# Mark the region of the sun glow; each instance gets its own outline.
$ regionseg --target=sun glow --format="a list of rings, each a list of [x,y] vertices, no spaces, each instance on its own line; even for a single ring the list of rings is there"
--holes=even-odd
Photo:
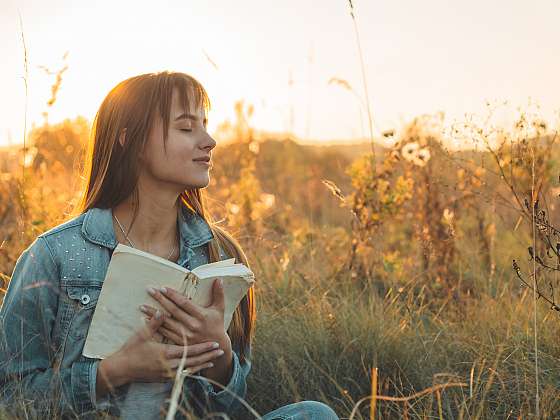
[[[250,122],[254,127],[271,132],[292,133],[301,140],[334,140],[368,138],[367,117],[356,42],[347,2],[331,0],[304,2],[288,1],[276,3],[273,10],[256,1],[226,2],[169,1],[164,6],[128,0],[116,2],[29,1],[15,4],[9,0],[1,5],[0,31],[7,60],[0,69],[0,87],[3,93],[0,103],[0,144],[22,142],[26,104],[24,76],[28,82],[27,113],[28,126],[82,115],[91,120],[104,95],[118,82],[132,75],[166,69],[184,71],[199,79],[208,91],[213,104],[207,129],[212,133],[223,120],[235,120],[234,103],[241,100],[256,107]],[[560,61],[554,42],[560,31],[551,19],[560,12],[560,3],[550,2],[536,10],[523,2],[513,2],[506,17],[501,7],[480,1],[451,5],[431,0],[423,3],[408,2],[406,7],[397,4],[355,3],[355,11],[359,27],[375,133],[396,129],[407,120],[421,114],[444,111],[449,121],[471,112],[483,112],[486,99],[509,99],[513,105],[525,105],[529,96],[540,102],[544,113],[550,117],[558,107],[558,91],[555,79],[560,70]],[[22,29],[28,52],[28,75],[24,71]],[[519,24],[530,15],[540,23],[533,28]]]

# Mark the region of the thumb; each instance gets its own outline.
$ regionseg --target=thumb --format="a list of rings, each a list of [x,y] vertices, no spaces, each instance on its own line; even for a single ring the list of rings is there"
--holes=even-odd
[[[212,306],[214,306],[222,310],[224,310],[224,295],[223,280],[218,278],[214,280],[213,289],[213,299]]]
[[[146,324],[145,328],[142,330],[142,334],[143,338],[147,339],[152,337],[162,325],[165,320],[165,315],[161,310],[157,310],[155,314],[150,318]]]

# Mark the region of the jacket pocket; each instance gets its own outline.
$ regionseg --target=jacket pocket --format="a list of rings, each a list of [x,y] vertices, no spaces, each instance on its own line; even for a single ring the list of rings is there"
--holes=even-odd
[[[68,302],[71,307],[71,316],[69,326],[69,335],[77,340],[86,337],[101,290],[102,282],[85,282],[80,284],[74,283],[65,287],[65,293],[68,299]]]

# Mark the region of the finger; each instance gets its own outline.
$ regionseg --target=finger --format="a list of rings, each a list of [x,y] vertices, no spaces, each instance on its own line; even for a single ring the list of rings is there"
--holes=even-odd
[[[194,330],[193,326],[189,324],[185,324],[175,319],[168,317],[162,326],[182,337],[184,334],[189,340],[193,335],[193,330]]]
[[[198,372],[207,368],[213,367],[215,365],[211,362],[207,362],[193,366],[188,367],[186,366],[184,367],[183,374],[194,374]],[[169,362],[172,367],[173,365],[172,369],[177,369],[180,365],[181,359],[175,359]]]
[[[190,315],[196,318],[201,319],[203,318],[203,314],[202,307],[196,304],[182,294],[173,289],[168,287],[160,288],[161,293],[170,300],[185,311]]]
[[[163,341],[164,337],[158,330],[152,337],[154,340],[161,343]]]
[[[148,305],[143,304],[139,306],[139,310],[144,314],[149,317],[152,317],[158,309],[150,306]],[[170,317],[171,314],[170,314],[165,311],[163,311],[166,316],[166,321],[171,318]]]
[[[163,328],[163,325],[159,327],[159,328],[155,333],[151,335],[151,337],[154,341],[162,343],[161,342],[163,341],[164,337],[160,332],[161,328]],[[144,322],[147,324],[150,320],[152,317],[147,316],[144,318]]]
[[[148,305],[143,304],[139,306],[139,310],[144,314],[149,317],[152,317],[155,313],[157,310],[157,309]]]
[[[205,353],[203,353],[197,356],[190,356],[185,359],[185,367],[190,367],[204,364],[205,363],[214,363],[214,360],[222,355],[217,350],[213,350]],[[174,358],[170,360],[178,367],[180,362],[181,362],[181,358]]]
[[[219,278],[216,278],[213,283],[213,298],[211,306],[213,306],[223,311],[225,306],[225,301],[223,284],[223,280]]]
[[[150,295],[157,301],[158,301],[163,308],[176,319],[182,322],[183,324],[188,325],[193,318],[187,313],[183,307],[178,306],[175,302],[163,295],[161,291],[153,288],[148,288],[147,290]]]
[[[158,331],[165,337],[169,339],[172,342],[177,345],[187,345],[188,343],[188,338],[185,336],[180,336],[174,332],[168,329],[164,326],[162,326]]]
[[[181,336],[185,334],[189,339],[192,334],[193,329],[194,331],[194,326],[189,323],[185,326],[180,322],[174,319],[169,316],[167,316],[164,322],[163,326]],[[148,320],[157,310],[147,305],[140,305],[139,308],[147,317]]]
[[[186,346],[176,345],[166,345],[166,351],[165,351],[167,359],[180,358],[183,356],[183,352],[185,351],[187,356],[191,358],[196,356],[205,355],[212,353],[214,357],[219,355],[217,352],[218,348],[214,346],[214,342],[205,342]],[[208,360],[202,360],[203,362]]]
[[[165,319],[165,315],[159,310],[154,314],[154,316],[149,319],[144,328],[140,330],[140,334],[144,339],[148,339],[152,337],[162,325]]]

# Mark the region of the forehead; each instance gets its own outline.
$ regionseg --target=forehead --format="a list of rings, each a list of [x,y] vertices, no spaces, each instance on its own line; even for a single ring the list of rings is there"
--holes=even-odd
[[[196,104],[196,97],[192,88],[188,87],[184,92],[175,87],[172,93],[171,109],[170,118],[173,120],[185,114],[195,116],[202,121],[205,119],[205,112],[202,104]]]

